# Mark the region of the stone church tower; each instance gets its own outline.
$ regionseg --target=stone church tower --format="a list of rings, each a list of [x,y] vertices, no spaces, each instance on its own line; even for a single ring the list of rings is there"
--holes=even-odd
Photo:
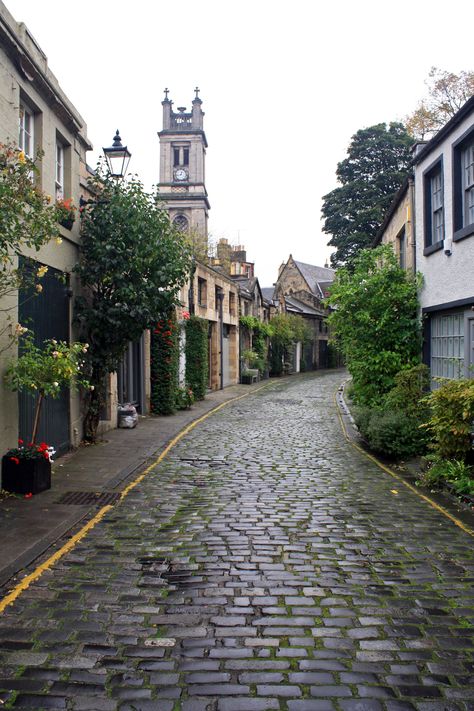
[[[187,112],[185,107],[178,107],[177,113],[173,111],[173,103],[168,97],[169,90],[165,88],[165,98],[162,102],[163,110],[163,128],[158,134],[160,141],[160,172],[159,193],[169,212],[171,220],[179,229],[189,232],[194,242],[200,242],[207,246],[208,228],[208,212],[210,206],[205,185],[205,159],[207,142],[203,126],[204,114],[198,88],[196,88],[191,111]]]

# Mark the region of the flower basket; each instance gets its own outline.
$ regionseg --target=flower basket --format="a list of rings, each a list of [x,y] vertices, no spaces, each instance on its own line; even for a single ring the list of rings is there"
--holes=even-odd
[[[2,488],[8,492],[20,494],[36,494],[51,488],[51,464],[50,460],[45,458],[37,459],[19,459],[5,454],[2,459]]]
[[[71,230],[73,226],[75,221],[75,217],[73,216],[69,216],[60,220],[59,224],[63,227],[68,230]]]
[[[57,218],[60,225],[66,229],[71,230],[73,225],[75,221],[75,216],[76,208],[73,204],[71,199],[61,200],[56,201]]]

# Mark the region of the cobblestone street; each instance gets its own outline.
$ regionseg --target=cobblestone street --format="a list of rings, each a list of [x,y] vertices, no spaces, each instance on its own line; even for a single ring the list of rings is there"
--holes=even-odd
[[[275,383],[218,411],[186,435],[160,464],[69,553],[24,592],[0,618],[1,661],[0,697],[9,708],[142,711],[397,711],[474,710],[474,539],[358,452],[344,438],[333,397],[342,373],[317,373]]]

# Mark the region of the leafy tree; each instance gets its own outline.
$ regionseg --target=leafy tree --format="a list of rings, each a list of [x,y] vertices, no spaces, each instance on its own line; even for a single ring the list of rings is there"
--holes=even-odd
[[[22,349],[21,355],[16,359],[11,361],[6,369],[5,382],[12,391],[25,391],[36,397],[34,422],[30,441],[34,444],[36,440],[42,406],[45,397],[57,398],[64,387],[78,386],[88,387],[89,383],[81,375],[84,356],[88,348],[88,344],[76,343],[69,345],[64,342],[53,339],[45,341],[41,348],[35,345],[33,333],[25,334],[21,343]]]
[[[372,406],[381,402],[384,395],[395,386],[397,372],[418,364],[421,343],[419,323],[417,317],[417,280],[399,267],[396,257],[390,245],[383,245],[375,249],[362,250],[352,263],[351,268],[345,267],[338,270],[327,301],[335,309],[328,318],[332,333],[340,347],[353,380],[353,397],[359,404]]]
[[[37,251],[54,237],[60,242],[57,209],[51,202],[51,198],[37,188],[34,182],[37,171],[36,164],[14,145],[0,143],[0,300],[15,293],[21,288],[30,285],[36,285],[36,291],[41,292],[40,280],[48,269],[34,264],[32,260],[19,263],[19,257],[33,250]],[[17,308],[17,300],[3,300],[1,308],[0,337],[8,330],[11,324],[10,311]],[[20,326],[13,333],[14,339],[22,333]]]
[[[352,138],[346,158],[338,164],[336,174],[341,185],[323,197],[322,213],[324,220],[323,231],[332,236],[328,245],[336,247],[336,251],[331,256],[331,265],[336,267],[352,260],[359,250],[371,245],[392,200],[407,173],[410,160],[410,148],[413,141],[401,123],[390,123],[388,127],[383,123],[358,131]]]
[[[406,118],[407,131],[418,140],[423,140],[429,138],[441,128],[462,106],[474,93],[474,71],[462,71],[458,74],[432,67],[429,74],[429,78],[426,83],[428,87],[428,96],[420,101],[414,112]]]
[[[85,422],[85,437],[91,441],[95,440],[101,408],[105,398],[105,376],[117,369],[129,341],[137,340],[143,331],[165,315],[177,300],[179,289],[186,282],[190,264],[189,249],[183,234],[172,227],[168,214],[159,204],[157,194],[146,194],[140,181],[135,178],[127,182],[117,182],[109,175],[101,175],[99,171],[90,181],[90,190],[98,198],[82,209],[82,249],[80,262],[75,268],[85,295],[76,300],[76,315],[85,339],[90,345],[88,353],[90,383],[95,387],[89,392]]]

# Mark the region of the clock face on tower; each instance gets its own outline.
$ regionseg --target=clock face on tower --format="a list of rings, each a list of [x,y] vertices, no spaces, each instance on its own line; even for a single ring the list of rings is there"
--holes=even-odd
[[[185,168],[179,168],[174,171],[174,174],[175,180],[180,181],[184,181],[188,179],[188,172]]]

